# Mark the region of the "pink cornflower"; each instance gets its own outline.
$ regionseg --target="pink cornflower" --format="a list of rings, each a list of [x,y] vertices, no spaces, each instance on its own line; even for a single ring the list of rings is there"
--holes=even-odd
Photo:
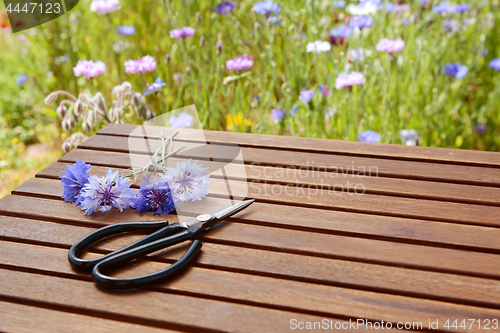
[[[363,84],[367,81],[366,80],[363,74],[358,72],[353,72],[349,73],[342,73],[336,78],[335,85],[336,89],[340,89],[344,87],[351,87],[354,85],[359,85]]]
[[[183,28],[171,30],[170,33],[170,37],[176,39],[191,37],[195,34],[195,29],[190,27],[183,27]]]
[[[156,67],[156,63],[154,57],[148,55],[141,58],[134,60],[129,60],[125,62],[125,71],[132,74],[149,72],[154,71]]]
[[[253,65],[253,55],[249,55],[245,54],[243,55],[230,60],[226,61],[226,66],[228,70],[233,70],[242,71],[250,69]]]
[[[104,73],[106,69],[106,65],[101,61],[96,62],[84,60],[80,60],[80,62],[79,60],[74,68],[73,68],[75,76],[81,76],[82,74],[88,79],[90,79]]]
[[[106,15],[121,8],[120,3],[119,5],[119,0],[93,0],[90,6],[90,11],[95,12]]]
[[[380,52],[390,52],[388,53],[401,52],[405,46],[405,42],[400,38],[395,40],[391,40],[384,38],[378,42],[376,46],[376,50]]]

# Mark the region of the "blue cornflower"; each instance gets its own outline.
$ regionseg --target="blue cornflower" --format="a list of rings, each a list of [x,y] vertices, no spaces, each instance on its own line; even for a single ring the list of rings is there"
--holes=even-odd
[[[420,4],[423,5],[427,5],[429,2],[429,0],[420,0]]]
[[[386,2],[385,8],[386,12],[392,12],[394,10],[395,4],[390,2],[388,2],[387,4]]]
[[[354,29],[355,28],[363,29],[364,28],[372,27],[373,25],[373,18],[369,16],[365,16],[364,15],[360,16],[355,16],[350,18],[349,23],[349,27]]]
[[[329,95],[329,90],[327,85],[322,83],[320,84],[319,85],[319,89],[322,95],[326,97],[327,96]]]
[[[142,180],[140,189],[135,197],[131,201],[131,207],[137,209],[137,212],[142,212],[150,210],[154,211],[153,215],[160,214],[167,214],[175,209],[175,204],[168,183],[164,180],[156,178],[151,182],[146,175]]]
[[[456,13],[462,13],[466,11],[470,10],[470,5],[466,4],[458,4],[454,6],[453,5],[452,11]]]
[[[216,5],[214,11],[219,14],[223,14],[222,15],[230,13],[234,8],[236,3],[228,1],[225,1]]]
[[[442,2],[442,3],[433,7],[433,11],[436,13],[444,13],[449,11],[451,6],[449,2]]]
[[[282,120],[285,116],[285,112],[284,111],[281,107],[276,110],[277,109],[271,109],[271,115],[273,119],[275,124]]]
[[[498,71],[500,71],[500,58],[495,58],[497,59],[492,59],[489,64],[489,67]]]
[[[451,19],[443,21],[443,27],[446,31],[450,32],[454,31],[458,31],[460,28],[460,24],[457,20]]]
[[[481,135],[485,133],[487,129],[487,125],[485,124],[477,124],[474,128],[474,133],[479,134]]]
[[[268,19],[270,23],[277,25],[280,23],[279,20],[279,18],[275,16],[270,16]]]
[[[351,36],[353,32],[353,29],[347,26],[343,25],[331,29],[330,34],[331,32],[330,42],[335,45],[344,43],[345,38]]]
[[[291,110],[290,113],[291,116],[295,116],[296,112],[299,108],[301,106],[297,105],[294,105]]]
[[[122,35],[123,36],[127,36],[134,35],[135,33],[135,27],[132,25],[123,25],[125,26],[118,27],[117,30],[118,34]]]
[[[445,66],[443,70],[446,75],[452,76],[459,79],[463,78],[466,74],[468,70],[467,66],[459,64],[460,63],[450,63]]]
[[[381,138],[381,136],[376,132],[371,130],[367,130],[358,135],[358,141],[365,142],[373,143],[377,143],[380,142]]]
[[[346,6],[346,2],[343,0],[336,0],[332,2],[332,5],[337,8],[344,8]]]
[[[488,48],[487,50],[486,48],[482,50],[482,56],[485,57],[486,57],[489,51],[488,52]]]
[[[311,101],[314,95],[314,90],[302,90],[300,93],[299,100],[304,103],[307,103]]]
[[[169,125],[174,128],[186,128],[192,126],[193,122],[193,117],[190,115],[182,112],[177,116],[174,115],[170,117],[169,121]]]
[[[208,194],[208,188],[210,188],[211,179],[209,179],[208,168],[203,168],[203,165],[196,159],[192,164],[191,159],[181,162],[177,162],[176,168],[171,168],[166,171],[162,179],[168,182],[172,194],[175,201],[186,201],[191,200],[191,202],[198,200],[200,200]]]
[[[152,93],[157,92],[163,88],[166,84],[164,83],[160,77],[158,77],[153,84],[148,84],[146,89],[143,94],[144,95],[148,95]]]
[[[21,85],[25,82],[26,82],[28,78],[27,75],[23,75],[25,74],[18,76],[16,79],[16,83],[17,85]]]
[[[263,15],[270,16],[271,14],[278,15],[279,15],[281,11],[280,7],[279,7],[278,3],[275,3],[271,0],[263,0],[265,1],[258,2],[254,4],[253,9],[256,13],[265,14]]]
[[[402,25],[405,26],[409,24],[410,23],[408,19],[404,18],[402,20]]]
[[[115,207],[122,211],[129,208],[131,199],[134,199],[134,190],[130,188],[129,180],[123,176],[119,176],[118,171],[113,172],[108,168],[106,176],[101,178],[96,176],[89,177],[87,185],[85,184],[80,193],[78,199],[82,209],[85,210],[86,215],[90,215],[95,212],[99,211],[104,213]]]
[[[80,160],[77,160],[75,164],[71,166],[67,166],[67,168],[62,172],[63,176],[60,176],[61,180],[61,187],[63,187],[63,195],[61,196],[65,201],[70,202],[75,202],[76,200],[78,206],[80,204],[79,199],[79,195],[84,185],[88,183],[89,175],[89,171],[91,166]]]

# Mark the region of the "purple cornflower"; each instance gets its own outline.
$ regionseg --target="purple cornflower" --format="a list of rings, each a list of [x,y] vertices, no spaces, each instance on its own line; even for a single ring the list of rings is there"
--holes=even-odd
[[[453,6],[452,11],[456,13],[462,13],[466,11],[470,10],[470,5],[466,4],[457,4]]]
[[[458,21],[453,19],[451,19],[443,21],[443,27],[446,31],[450,32],[454,31],[458,31],[460,29],[460,25]]]
[[[200,162],[196,160],[192,164],[191,159],[181,162],[177,162],[176,168],[170,168],[164,175],[163,179],[167,181],[175,201],[186,201],[191,200],[191,202],[198,200],[200,200],[208,194],[208,188],[210,188],[211,179],[209,179],[208,168],[204,168]]]
[[[294,105],[290,111],[290,115],[293,116],[295,116],[296,111],[298,110],[300,106],[298,105]]]
[[[254,12],[262,14],[268,16],[268,17],[273,14],[275,15],[279,15],[281,11],[280,7],[279,7],[278,3],[275,3],[271,0],[263,0],[265,1],[258,2],[254,4],[253,9]]]
[[[77,205],[79,205],[79,200],[78,200],[80,192],[84,185],[88,183],[89,173],[91,166],[80,160],[77,160],[76,163],[71,166],[67,166],[65,170],[62,172],[63,176],[60,176],[61,180],[61,187],[63,187],[63,193],[61,197],[68,202],[77,202]]]
[[[350,18],[349,23],[349,27],[353,29],[356,28],[362,29],[370,27],[374,26],[373,25],[373,18],[369,16],[365,16],[364,15],[360,16],[355,16]]]
[[[115,11],[121,8],[119,2],[119,0],[93,0],[91,4],[90,5],[90,9],[92,12],[96,12],[102,14],[107,15],[114,11]]]
[[[343,25],[331,29],[330,34],[331,34],[330,41],[333,45],[344,44],[345,38],[346,38],[352,35],[353,31],[353,29],[347,26]]]
[[[346,6],[346,2],[343,0],[336,0],[332,2],[332,5],[337,8],[344,8]]]
[[[468,70],[467,66],[459,64],[460,63],[452,63],[446,65],[443,70],[446,75],[452,76],[459,79],[463,78],[466,74]]]
[[[229,70],[233,70],[242,71],[250,69],[253,65],[253,57],[254,56],[245,54],[243,55],[230,60],[226,61],[226,68]]]
[[[173,128],[187,128],[193,125],[193,117],[186,113],[182,112],[177,116],[174,115],[170,117],[169,121],[169,125]]]
[[[221,3],[216,5],[214,11],[219,14],[226,14],[231,13],[235,6],[235,2],[225,1]]]
[[[106,69],[106,65],[101,61],[94,62],[92,61],[80,60],[73,69],[75,76],[81,76],[82,74],[88,79],[94,78],[95,77],[104,73]]]
[[[389,52],[387,53],[401,52],[405,46],[405,42],[400,38],[395,40],[391,40],[384,38],[378,42],[376,46],[376,50],[380,52]]]
[[[477,124],[474,128],[474,133],[482,135],[483,134],[486,132],[487,128],[486,124]]]
[[[164,83],[160,77],[158,77],[153,84],[148,84],[143,94],[145,96],[155,92],[157,92],[163,88],[166,84]]]
[[[277,109],[271,109],[271,115],[273,119],[275,124],[276,124],[280,121],[285,117],[285,113],[283,109],[281,107],[276,110]]]
[[[500,58],[494,58],[496,59],[492,59],[489,64],[489,67],[498,71],[500,71]]]
[[[322,95],[326,97],[327,95],[328,97],[329,93],[328,86],[324,84],[319,84],[319,89]]]
[[[305,103],[309,103],[312,99],[314,96],[314,90],[302,90],[300,93],[299,98],[298,98],[301,102]]]
[[[151,182],[146,175],[142,180],[140,189],[135,197],[131,201],[131,207],[137,209],[137,212],[142,212],[151,210],[155,212],[153,215],[160,214],[167,214],[175,209],[175,204],[168,183],[164,180],[156,178]]]
[[[411,130],[401,130],[400,133],[400,138],[404,141],[406,145],[410,146],[414,146],[418,145],[418,141],[419,137],[417,136],[417,132],[413,129],[409,129]]]
[[[119,176],[118,171],[113,172],[108,168],[106,176],[101,178],[96,176],[89,177],[88,183],[83,186],[78,198],[81,208],[85,211],[86,215],[90,215],[95,212],[99,211],[105,213],[114,207],[118,208],[121,212],[129,207],[131,199],[134,198],[134,190],[130,188],[129,179],[123,176]]]
[[[117,31],[119,35],[126,36],[134,35],[135,33],[135,27],[132,25],[124,25],[122,26],[117,28]]]
[[[170,33],[170,37],[176,39],[185,38],[194,36],[195,32],[195,29],[190,27],[183,27],[183,28],[171,30]]]
[[[28,78],[27,75],[23,75],[25,74],[18,76],[16,79],[16,83],[17,85],[21,85],[25,82],[26,82]]]
[[[133,74],[149,72],[154,71],[156,67],[156,63],[154,57],[148,55],[141,58],[139,58],[135,60],[129,60],[125,62],[125,72]]]
[[[381,136],[376,132],[371,130],[367,130],[358,135],[358,141],[372,143],[376,143],[380,142],[381,138]]]
[[[346,73],[341,73],[336,79],[335,85],[336,89],[340,89],[344,87],[351,87],[354,85],[359,85],[363,84],[367,81],[366,80],[363,74],[358,72],[352,72],[348,74]]]
[[[445,13],[449,11],[451,6],[450,3],[445,1],[440,4],[433,7],[433,11],[436,13]]]

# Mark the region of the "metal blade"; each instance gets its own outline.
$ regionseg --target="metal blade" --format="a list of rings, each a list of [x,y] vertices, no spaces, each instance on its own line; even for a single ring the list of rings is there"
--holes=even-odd
[[[249,200],[243,201],[238,203],[227,207],[219,211],[214,214],[214,217],[219,220],[222,220],[242,210],[247,207],[255,201],[255,199],[251,199],[253,200]]]

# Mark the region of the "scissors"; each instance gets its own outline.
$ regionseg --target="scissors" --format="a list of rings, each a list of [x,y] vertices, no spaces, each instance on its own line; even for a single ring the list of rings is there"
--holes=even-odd
[[[176,223],[169,225],[168,221],[150,222],[128,222],[118,223],[100,228],[90,233],[78,241],[71,247],[68,257],[70,263],[75,269],[92,271],[93,279],[97,287],[112,289],[130,289],[145,286],[173,276],[181,271],[192,263],[202,246],[201,240],[195,239],[189,249],[178,261],[164,269],[156,272],[140,276],[128,278],[118,278],[105,275],[102,271],[128,262],[148,254],[194,238],[218,223],[251,205],[256,200],[246,200],[206,214],[202,214],[184,223]],[[124,232],[139,231],[149,231],[156,230],[155,232],[135,242],[115,251],[95,259],[82,259],[78,257],[85,249],[94,243],[106,237]]]

